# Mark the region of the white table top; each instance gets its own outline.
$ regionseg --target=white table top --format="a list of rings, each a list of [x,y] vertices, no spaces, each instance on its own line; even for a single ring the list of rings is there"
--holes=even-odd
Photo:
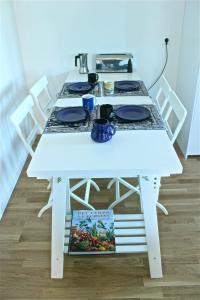
[[[108,96],[106,97],[98,97],[97,100],[97,104],[101,105],[104,104],[108,103],[112,105],[117,104],[133,104],[137,105],[146,104],[152,104],[152,101],[150,97],[146,96],[121,96],[117,97]],[[56,102],[55,106],[61,107],[74,106],[82,106],[82,98],[68,98],[64,99],[58,99]]]
[[[33,177],[41,177],[48,178],[52,176],[65,176],[71,178],[90,178],[131,177],[139,175],[154,175],[167,176],[171,174],[175,174],[182,173],[182,166],[165,130],[135,130],[130,131],[118,131],[109,142],[103,143],[95,143],[91,138],[89,132],[77,133],[43,134],[33,157],[27,171],[28,176]],[[134,96],[116,97],[112,97],[98,97],[97,103],[101,105],[106,103],[115,104],[153,104],[150,97]],[[140,80],[139,76],[135,73],[127,73],[123,74],[100,74],[99,80],[116,80],[131,79]],[[55,105],[60,107],[75,106],[81,105],[81,98],[68,98],[66,99],[58,99]],[[79,74],[76,70],[68,74],[67,81],[87,81],[87,74]]]
[[[98,73],[99,77],[99,81],[109,80],[113,81],[122,80],[141,80],[140,76],[135,72],[131,73]],[[88,81],[88,75],[86,74],[80,74],[78,71],[78,67],[77,69],[69,72],[66,79],[67,82]],[[92,70],[91,73],[93,73]]]
[[[170,142],[166,132],[163,130],[139,130],[135,131],[119,131],[109,142],[103,143],[96,143],[91,139],[89,131],[88,133],[45,134],[42,136],[36,151],[32,159],[27,171],[28,176],[33,177],[42,177],[47,178],[51,176],[65,176],[71,178],[84,178],[91,177],[95,178],[124,177],[133,177],[139,175],[156,175],[165,176],[182,172],[182,167],[174,149]]]

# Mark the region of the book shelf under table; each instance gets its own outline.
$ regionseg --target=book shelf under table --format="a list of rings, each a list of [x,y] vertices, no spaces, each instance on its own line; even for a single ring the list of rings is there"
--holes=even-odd
[[[143,214],[114,214],[114,226],[116,249],[115,253],[132,253],[147,252],[147,245],[145,229],[144,218]],[[69,240],[71,223],[71,215],[66,215],[65,224],[64,248],[64,253],[68,253]]]

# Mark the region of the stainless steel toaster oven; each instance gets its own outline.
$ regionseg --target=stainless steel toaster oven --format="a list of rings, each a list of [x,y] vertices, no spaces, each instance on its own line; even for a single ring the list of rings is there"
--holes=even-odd
[[[109,53],[111,54],[97,54],[96,57],[96,72],[99,73],[132,73],[132,69],[133,69],[132,65],[133,55],[130,53],[113,54]]]

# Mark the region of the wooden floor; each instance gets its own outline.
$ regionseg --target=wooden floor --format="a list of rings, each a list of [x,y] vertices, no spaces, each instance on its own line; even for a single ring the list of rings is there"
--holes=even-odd
[[[47,300],[74,299],[82,300],[109,299],[153,299],[186,300],[200,299],[200,158],[193,158],[186,160],[182,159],[184,174],[163,179],[160,195],[160,201],[169,209],[169,216],[165,216],[158,210],[161,249],[164,277],[158,280],[150,280],[147,254],[132,254],[107,256],[73,257],[65,255],[64,280],[50,280],[50,271],[51,210],[49,210],[41,219],[37,218],[38,211],[48,198],[47,181],[39,181],[26,177],[27,162],[22,173],[0,225],[0,300],[9,300],[13,299],[24,300],[43,299]],[[107,208],[108,204],[113,200],[114,196],[113,190],[108,192],[105,188],[108,181],[104,180],[97,180],[101,187],[101,193],[92,190],[91,199],[96,208]],[[125,213],[138,212],[138,198],[133,196],[123,204],[117,207],[116,212]]]

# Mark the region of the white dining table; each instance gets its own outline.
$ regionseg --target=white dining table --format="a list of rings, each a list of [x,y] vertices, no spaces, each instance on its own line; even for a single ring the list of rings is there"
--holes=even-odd
[[[98,80],[101,81],[112,80],[110,81],[125,80],[141,80],[141,76],[135,71],[131,72],[133,73],[98,73],[99,77]],[[72,69],[72,70],[68,72],[67,76],[65,81],[68,82],[88,81],[88,74],[81,74],[76,70],[78,69]]]
[[[53,195],[52,214],[51,268],[51,278],[63,278],[64,256],[64,248],[66,220],[66,215],[70,216],[71,212],[69,188],[70,188],[70,179],[77,178],[107,178],[124,177],[122,178],[138,177],[140,186],[140,195],[143,205],[143,217],[145,228],[146,248],[148,255],[151,278],[158,278],[162,277],[162,269],[158,226],[157,219],[156,203],[158,199],[160,184],[158,178],[182,173],[182,166],[165,130],[129,130],[125,131],[118,131],[109,142],[103,143],[96,143],[91,139],[90,132],[72,133],[59,133],[43,134],[38,144],[37,148],[27,169],[27,175],[30,177],[53,178],[53,184],[52,191]],[[107,103],[116,104],[152,104],[151,98],[140,96],[136,97],[98,97],[97,101],[99,105]],[[64,107],[81,105],[81,98],[57,99],[55,106]],[[130,252],[140,252],[139,249],[145,249],[144,247],[137,247],[135,251],[130,250]],[[119,252],[124,252],[123,247],[119,248]]]

